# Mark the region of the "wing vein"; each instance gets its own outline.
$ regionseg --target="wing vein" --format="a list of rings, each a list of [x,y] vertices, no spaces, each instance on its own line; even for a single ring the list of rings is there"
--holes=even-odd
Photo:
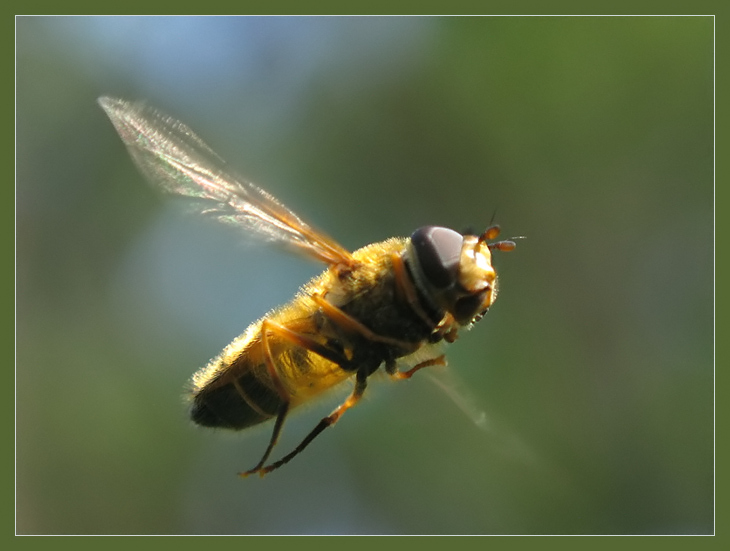
[[[328,264],[352,264],[353,260],[349,252],[326,234],[313,228],[270,194],[246,180],[234,175],[223,160],[186,125],[142,104],[102,96],[98,101],[111,120],[139,169],[152,184],[167,194],[188,199],[188,210],[244,230],[248,236],[276,243]]]

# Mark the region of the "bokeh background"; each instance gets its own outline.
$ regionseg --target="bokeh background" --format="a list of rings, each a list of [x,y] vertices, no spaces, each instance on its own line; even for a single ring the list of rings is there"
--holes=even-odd
[[[23,534],[172,533],[219,534],[707,534],[713,528],[713,19],[706,17],[602,18],[229,18],[17,18],[17,182],[16,530]],[[95,99],[102,94],[144,100],[192,126],[229,163],[351,249],[428,224],[483,229],[495,215],[506,236],[527,236],[513,253],[497,255],[502,294],[487,317],[449,349],[450,369],[436,385],[427,375],[405,383],[375,382],[365,400],[293,462],[265,479],[240,480],[235,473],[256,463],[267,442],[270,426],[239,435],[205,430],[188,423],[183,394],[188,377],[260,315],[286,300],[321,266],[265,247],[252,246],[230,228],[208,226],[171,208],[141,177]],[[288,451],[341,397],[336,395],[289,420],[278,453]]]

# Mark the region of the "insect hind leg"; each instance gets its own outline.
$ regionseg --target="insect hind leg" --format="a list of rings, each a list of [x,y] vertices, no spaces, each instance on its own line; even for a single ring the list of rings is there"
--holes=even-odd
[[[269,332],[296,345],[311,351],[339,365],[347,365],[347,360],[309,337],[291,330],[266,318],[262,323],[261,332],[261,338],[264,349],[266,366],[275,388],[281,400],[281,405],[278,411],[274,427],[267,449],[255,467],[247,471],[239,473],[242,478],[258,472],[262,476],[282,464],[286,463],[298,452],[290,454],[280,461],[267,468],[263,468],[277,442],[290,406],[288,392],[279,377],[269,343]],[[324,425],[317,432],[317,427],[299,447],[300,451],[328,425]],[[351,403],[345,410],[355,404]],[[337,417],[344,413],[344,409]],[[334,424],[335,420],[329,424]]]
[[[261,470],[266,461],[270,455],[278,440],[285,419],[288,413],[290,404],[287,401],[282,403],[277,415],[273,431],[267,448],[262,457],[255,467],[247,471],[239,473],[239,476],[246,477]]]
[[[287,463],[306,448],[317,436],[327,428],[334,425],[347,410],[357,404],[362,396],[367,385],[367,379],[369,371],[362,369],[357,372],[355,388],[350,396],[328,416],[322,419],[294,450],[281,459],[258,471],[262,477]]]

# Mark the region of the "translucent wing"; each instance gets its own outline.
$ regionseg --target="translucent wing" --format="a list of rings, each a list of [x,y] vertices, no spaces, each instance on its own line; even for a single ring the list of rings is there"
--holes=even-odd
[[[491,439],[495,449],[505,456],[519,460],[526,464],[535,464],[540,461],[539,457],[527,443],[522,439],[518,433],[490,415],[479,405],[473,393],[469,388],[454,371],[443,366],[436,366],[426,369],[428,378],[441,389],[472,422]]]
[[[98,101],[111,120],[138,167],[149,180],[167,193],[187,198],[192,211],[247,230],[254,236],[285,245],[328,264],[351,264],[353,260],[349,252],[329,237],[314,229],[272,196],[249,182],[235,176],[227,168],[226,163],[184,124],[142,104],[102,96]]]

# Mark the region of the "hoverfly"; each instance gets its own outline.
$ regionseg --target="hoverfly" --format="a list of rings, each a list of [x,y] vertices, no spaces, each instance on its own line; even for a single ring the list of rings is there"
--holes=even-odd
[[[192,421],[200,425],[240,430],[275,418],[269,443],[259,462],[240,476],[258,473],[262,476],[288,463],[362,398],[370,376],[382,366],[393,379],[407,379],[424,367],[446,363],[437,348],[438,343],[455,341],[459,329],[481,319],[497,297],[497,276],[491,261],[491,250],[510,251],[516,246],[512,240],[493,241],[499,234],[499,226],[491,226],[479,235],[465,235],[444,227],[428,226],[417,229],[409,238],[393,238],[349,252],[327,235],[313,228],[267,192],[236,176],[218,156],[184,124],[139,103],[106,97],[98,98],[142,173],[153,183],[169,194],[187,197],[197,213],[234,225],[254,236],[278,243],[328,265],[326,271],[303,286],[291,302],[264,315],[193,376],[190,391]],[[353,377],[355,387],[347,399],[313,428],[295,449],[274,463],[266,465],[289,411]],[[401,371],[398,364],[409,366]]]

